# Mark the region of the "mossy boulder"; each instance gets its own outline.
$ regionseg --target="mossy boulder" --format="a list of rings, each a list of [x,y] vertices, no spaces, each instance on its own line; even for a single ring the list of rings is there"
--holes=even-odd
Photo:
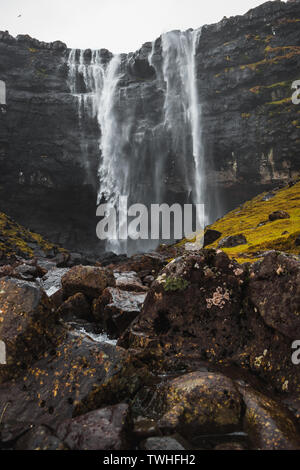
[[[289,412],[275,401],[254,390],[249,387],[238,387],[242,395],[246,408],[244,419],[244,427],[250,440],[253,449],[260,450],[300,450],[300,437],[299,432],[293,418]]]
[[[241,423],[242,401],[241,396],[234,384],[230,379],[221,374],[205,372],[194,372],[174,379],[169,382],[158,390],[155,407],[159,410],[162,409],[163,413],[159,421],[159,427],[164,432],[176,431],[188,438],[192,438],[202,433],[213,433],[234,431],[239,428]]]

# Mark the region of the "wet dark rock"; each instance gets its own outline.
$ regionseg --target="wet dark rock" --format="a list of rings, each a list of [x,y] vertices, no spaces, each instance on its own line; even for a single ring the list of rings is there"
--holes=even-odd
[[[111,265],[112,266],[116,264],[118,264],[122,262],[126,262],[127,260],[127,256],[126,254],[122,255],[118,255],[112,252],[106,252],[102,254],[101,253],[98,257],[98,261],[103,267]]]
[[[37,258],[36,261],[37,267],[45,271],[44,275],[49,271],[57,267],[56,263],[54,260],[44,259]]]
[[[38,259],[26,260],[22,259],[14,260],[13,264],[3,265],[0,268],[0,277],[4,277],[6,276],[13,277],[17,279],[24,280],[33,281],[45,275],[47,271],[39,262]]]
[[[61,422],[72,417],[79,402],[90,395],[96,388],[112,379],[122,368],[127,355],[125,351],[110,344],[97,342],[82,334],[75,335],[70,332],[67,337],[61,336],[59,345],[45,351],[43,357],[35,362],[25,371],[19,371],[19,377],[2,384],[0,390],[1,416],[2,416],[1,427],[5,426],[5,440],[21,434],[21,430],[26,431],[30,425],[45,425],[54,428]]]
[[[57,427],[57,434],[60,439],[64,441],[71,450],[109,450],[113,451],[122,450],[128,448],[129,433],[131,428],[131,422],[129,412],[129,408],[127,404],[120,404],[107,408],[99,409],[76,418],[67,420]]]
[[[155,277],[151,275],[148,275],[143,278],[143,283],[147,285],[147,286],[151,286],[155,279]]]
[[[40,425],[34,428],[28,432],[17,441],[15,448],[17,450],[67,450],[66,446],[61,440],[56,437],[48,427]]]
[[[146,293],[138,292],[126,291],[116,288],[108,287],[110,288],[105,289],[101,297],[94,302],[93,307],[93,314],[96,319],[98,324],[102,326],[103,330],[107,332],[109,336],[115,338],[120,336],[141,311],[142,306],[146,297]]]
[[[204,248],[209,245],[213,243],[221,237],[222,233],[216,230],[208,229],[205,231],[204,238],[204,242],[203,246]]]
[[[70,297],[65,301],[61,305],[58,310],[58,315],[65,320],[71,320],[77,317],[82,319],[91,320],[92,316],[91,315],[91,306],[84,295],[80,292]]]
[[[12,265],[4,265],[0,267],[0,278],[5,277],[15,277],[15,271]]]
[[[142,450],[154,450],[177,451],[186,450],[175,438],[171,437],[151,437],[142,442],[140,446]]]
[[[20,279],[32,281],[30,280],[33,280],[38,276],[37,269],[35,266],[25,265],[27,264],[22,264],[15,268],[15,272],[20,276]]]
[[[300,450],[300,436],[294,421],[288,411],[273,400],[250,388],[244,388],[240,387],[240,393],[242,394],[246,409],[244,420],[244,425],[253,449],[268,450]]]
[[[142,292],[146,292],[148,291],[148,287],[144,286],[141,281],[141,280],[134,271],[130,272],[123,272],[119,273],[115,271],[114,274],[116,281],[116,287],[123,290],[127,291]]]
[[[34,283],[6,277],[0,280],[0,336],[3,347],[2,350],[0,370],[0,382],[18,373],[26,366],[32,363],[34,359],[44,352],[51,342],[55,340],[56,330],[55,321],[57,317],[52,310],[50,302],[44,292]]]
[[[110,266],[113,270],[119,272],[119,273],[131,271],[136,272],[139,277],[142,278],[146,277],[148,275],[157,275],[160,270],[164,267],[165,263],[165,256],[159,253],[154,252],[150,253],[134,255],[126,260]]]
[[[264,197],[263,195],[262,201],[268,201],[274,198],[276,194],[274,192],[271,192],[267,193]]]
[[[241,234],[236,235],[230,236],[224,238],[219,242],[218,247],[221,248],[229,248],[241,245],[247,244],[247,240],[245,236]]]
[[[114,404],[134,400],[138,392],[151,385],[155,382],[154,375],[149,371],[149,367],[133,352],[126,355],[124,350],[120,348],[123,353],[114,374],[105,381],[105,383],[99,385],[95,385],[93,389],[88,395],[78,402],[74,411],[73,416],[79,416],[85,414],[90,411]]]
[[[70,252],[70,256],[68,260],[68,266],[72,267],[75,266],[82,264],[86,264],[83,261],[83,256],[81,254],[72,252],[71,254]]]
[[[63,300],[62,277],[67,273],[69,269],[65,268],[54,268],[49,270],[45,276],[41,279],[40,284],[45,291],[47,295],[51,300],[52,303],[57,307],[58,307],[62,304]]]
[[[231,380],[222,374],[201,372],[195,372],[184,375],[172,380],[158,390],[156,401],[154,405],[155,409],[162,414],[158,424],[160,428],[165,432],[175,431],[188,438],[192,438],[202,433],[203,434],[226,432],[234,431],[240,427],[242,408],[242,401],[241,396],[234,384]]]
[[[283,400],[284,405],[287,407],[296,419],[298,423],[299,426],[300,424],[300,397],[298,396],[291,396]]]
[[[249,298],[258,310],[263,319],[266,324],[285,335],[293,339],[298,339],[300,336],[300,316],[299,312],[300,300],[300,261],[291,256],[274,252],[269,252],[260,263],[255,264],[250,273],[249,291]]]
[[[243,269],[237,264],[233,262],[223,253],[217,253],[213,250],[203,250],[203,252],[185,255],[176,259],[167,265],[154,283],[145,300],[142,312],[119,343],[126,345],[128,339],[131,347],[137,347],[145,335],[145,347],[148,337],[150,341],[165,338],[166,344],[170,341],[175,349],[184,344],[188,347],[195,348],[194,341],[198,344],[196,348],[200,354],[210,350],[212,344],[214,344],[214,355],[218,349],[231,349],[232,339],[229,335],[234,337],[235,325],[235,315],[239,316],[239,302],[244,274]]]
[[[104,268],[87,266],[80,266],[82,265],[71,268],[63,277],[62,282],[64,297],[67,298],[79,292],[81,292],[89,298],[96,298],[100,296],[106,287],[115,286],[115,279],[113,273],[108,268]]]
[[[160,431],[157,424],[157,421],[153,419],[149,418],[140,417],[135,420],[133,432],[135,437],[139,440],[145,439],[146,438],[160,435]]]
[[[265,318],[254,304],[256,295],[259,301],[264,292],[261,286],[254,287],[254,279],[251,274],[250,280],[247,266],[242,266],[229,259],[225,253],[205,249],[198,252],[183,255],[167,265],[160,274],[147,295],[141,312],[118,341],[119,345],[133,350],[144,356],[148,366],[156,370],[194,370],[201,361],[207,361],[213,364],[232,365],[239,366],[253,373],[264,381],[269,389],[282,393],[296,393],[300,378],[300,370],[293,365],[291,359],[291,338],[286,335],[289,324],[285,325],[279,320],[283,315],[297,326],[297,315],[291,316],[288,312],[291,307],[295,311],[298,295],[295,290],[292,298],[286,299],[286,309],[278,299],[278,309],[269,298],[270,306],[275,306],[271,312],[274,323],[268,324],[269,313],[265,312]],[[287,295],[285,277],[274,274],[276,283],[277,295],[285,299]],[[297,282],[292,274],[287,274],[286,280],[295,288]],[[260,283],[267,281],[256,281]]]
[[[19,439],[23,437],[26,432],[33,430],[33,425],[29,423],[17,422],[16,421],[9,423],[1,423],[0,432],[0,450],[7,449],[12,449],[14,444]],[[7,408],[10,404],[9,400],[2,408],[1,413],[5,413]]]
[[[290,218],[290,215],[286,212],[282,210],[278,210],[280,211],[275,211],[269,215],[269,219],[270,221],[274,221],[282,219],[286,219]]]
[[[70,258],[70,254],[68,253],[58,253],[54,259],[55,262],[57,267],[60,268],[65,268],[68,266],[68,262]]]
[[[228,442],[226,443],[218,444],[214,449],[214,450],[225,451],[223,450],[230,451],[245,450],[245,447],[241,444],[237,442]]]

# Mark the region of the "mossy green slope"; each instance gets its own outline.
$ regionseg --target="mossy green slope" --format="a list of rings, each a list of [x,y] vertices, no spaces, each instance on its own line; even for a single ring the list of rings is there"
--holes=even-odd
[[[10,258],[16,255],[26,258],[32,258],[34,255],[34,248],[42,250],[46,255],[53,250],[57,252],[63,250],[45,239],[40,235],[30,231],[14,221],[5,214],[0,212],[0,254],[6,258]]]
[[[300,182],[296,182],[293,186],[284,188],[273,192],[275,196],[268,200],[263,200],[267,193],[263,193],[236,209],[227,214],[209,227],[222,233],[221,238],[206,248],[217,247],[220,240],[225,237],[239,234],[243,234],[247,240],[247,244],[234,247],[235,248],[222,248],[228,255],[240,262],[247,262],[256,260],[260,253],[269,250],[276,250],[294,254],[300,254],[300,246],[296,246],[295,242],[300,233]],[[269,221],[269,216],[272,212],[281,210],[288,212],[291,218],[273,221]]]

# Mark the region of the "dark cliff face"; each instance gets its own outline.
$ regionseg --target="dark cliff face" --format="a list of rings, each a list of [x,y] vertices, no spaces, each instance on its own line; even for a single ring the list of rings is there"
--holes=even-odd
[[[212,218],[259,192],[290,178],[300,172],[300,106],[292,103],[292,83],[300,78],[300,2],[268,2],[243,16],[226,19],[217,24],[203,27],[196,51],[196,64],[197,88],[201,98],[202,111],[201,121],[206,170],[206,192]],[[96,117],[87,115],[79,122],[77,104],[70,92],[68,58],[70,52],[64,44],[59,42],[48,44],[23,36],[13,38],[7,33],[0,33],[0,79],[7,83],[7,110],[0,114],[0,187],[1,209],[25,225],[70,248],[84,251],[95,250],[99,243],[95,235],[96,222],[95,211],[98,187],[99,145],[100,132]],[[151,129],[154,125],[167,152],[171,145],[169,136],[162,127],[166,83],[160,83],[159,71],[162,59],[161,38],[153,46],[148,42],[136,53],[122,56],[122,77],[120,82],[118,114],[120,120],[135,115],[135,121],[131,128],[127,155],[136,155],[132,161],[137,181],[145,168],[140,168],[138,164],[141,153],[143,162],[148,162],[147,176],[140,186],[140,194],[145,193],[152,182],[151,165],[152,156],[157,150]],[[192,162],[188,159],[178,165],[181,150],[180,146],[169,155],[160,171],[161,184],[166,188],[167,202],[183,202],[188,186],[182,177],[182,163],[192,173]],[[143,132],[143,145],[132,149]],[[191,146],[191,136],[184,136],[187,149]],[[154,67],[149,64],[149,55],[152,50]]]
[[[294,91],[291,87],[294,81],[300,79],[300,1],[291,2],[270,1],[240,17],[224,19],[221,23],[203,28],[201,46],[198,51],[198,77],[203,99],[203,129],[206,154],[206,161],[213,164],[209,173],[209,184],[221,188],[220,193],[224,195],[226,205],[232,206],[270,184],[275,184],[299,174],[300,164],[300,105],[293,104],[291,98]]]

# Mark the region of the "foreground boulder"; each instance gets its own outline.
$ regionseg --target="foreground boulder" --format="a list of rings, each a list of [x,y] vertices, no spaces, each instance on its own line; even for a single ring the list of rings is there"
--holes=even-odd
[[[300,450],[300,436],[294,421],[286,409],[279,405],[273,400],[254,390],[249,387],[240,387],[239,389],[243,397],[246,408],[244,419],[244,423],[245,429],[248,435],[253,448],[259,450]]]
[[[93,309],[93,314],[96,319],[103,329],[111,337],[116,338],[120,336],[130,324],[139,314],[146,296],[146,293],[124,291],[118,288],[108,287],[110,288],[105,289],[102,295],[98,300],[94,302]]]
[[[67,450],[67,446],[53,434],[53,432],[46,426],[37,426],[27,432],[19,439],[17,441],[15,448],[17,450]]]
[[[112,271],[107,268],[96,267],[79,265],[72,268],[63,276],[62,281],[63,290],[65,299],[79,292],[90,298],[98,298],[106,287],[115,286],[115,279]]]
[[[293,339],[300,339],[300,260],[287,255],[273,251],[265,256],[261,263],[256,263],[251,270],[249,288],[249,297],[257,309],[267,325]]]
[[[180,257],[168,264],[153,284],[145,300],[142,312],[120,341],[120,345],[134,347],[145,346],[149,341],[157,342],[159,337],[166,344],[172,343],[172,350],[183,350],[187,354],[189,349],[193,350],[197,349],[198,353],[210,357],[214,356],[224,357],[224,350],[230,351],[234,348],[233,337],[238,344],[241,332],[239,324],[241,291],[244,277],[244,271],[237,263],[231,262],[223,252],[217,253],[213,250],[205,250],[201,252]],[[166,356],[170,347],[166,347],[165,352]]]
[[[300,370],[294,366],[291,360],[291,338],[287,336],[287,326],[282,326],[275,330],[274,320],[270,323],[253,303],[257,295],[258,302],[264,287],[254,285],[256,277],[249,276],[247,266],[241,266],[220,251],[204,250],[191,254],[187,253],[168,264],[153,284],[145,300],[141,313],[119,340],[119,345],[139,351],[147,357],[147,363],[150,367],[149,356],[152,360],[154,369],[160,368],[164,370],[195,370],[194,365],[204,360],[219,365],[235,365],[249,370],[265,381],[270,390],[286,393],[298,393],[300,378]],[[293,286],[293,298],[286,298],[285,311],[280,302],[273,302],[266,294],[274,310],[266,314],[278,319],[278,325],[282,322],[281,317],[288,314],[290,308],[297,312],[297,277],[290,277],[290,284],[285,284],[289,279],[289,274],[276,283],[277,295],[285,299],[286,291],[289,285]],[[298,315],[292,315],[294,326],[298,321]]]
[[[240,427],[242,406],[242,401],[241,396],[234,384],[230,379],[221,374],[205,372],[194,372],[174,379],[168,383],[159,390],[156,405],[157,411],[163,410],[163,415],[159,421],[159,427],[165,432],[175,431],[188,438],[192,438],[202,433],[211,433],[233,431]]]
[[[6,277],[0,280],[0,336],[2,348],[0,371],[0,382],[15,375],[23,368],[28,366],[35,359],[55,342],[56,327],[55,324],[56,317],[51,308],[51,305],[45,293],[34,283]]]
[[[12,441],[22,434],[33,425],[44,425],[54,428],[61,422],[72,417],[77,404],[86,397],[97,387],[103,384],[119,373],[127,355],[125,351],[110,344],[95,342],[84,335],[74,334],[70,332],[60,343],[57,347],[46,351],[41,359],[35,362],[17,378],[2,384],[0,388],[1,418],[0,443]]]
[[[56,432],[57,436],[66,443],[69,449],[74,450],[123,450],[128,448],[129,434],[131,427],[131,422],[129,412],[129,408],[127,404],[121,404],[93,411],[73,419],[70,419],[60,424]]]

